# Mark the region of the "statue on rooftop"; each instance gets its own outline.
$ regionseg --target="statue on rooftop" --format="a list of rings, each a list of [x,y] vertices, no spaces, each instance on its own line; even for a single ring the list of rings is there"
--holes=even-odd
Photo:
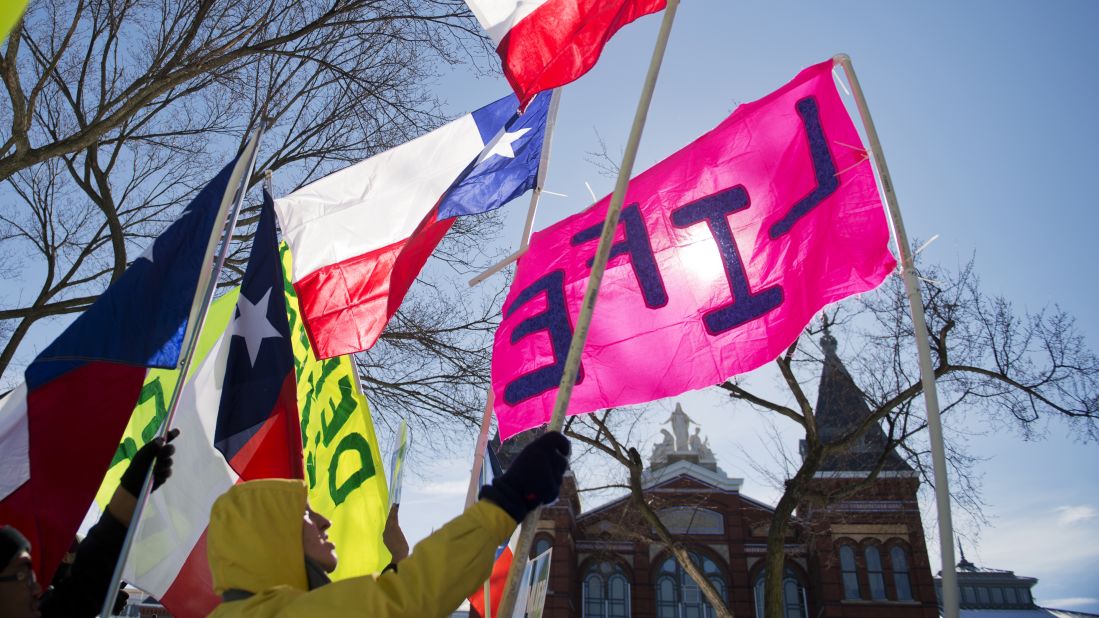
[[[650,461],[650,465],[660,462],[666,461],[668,456],[674,451],[675,444],[673,436],[666,429],[660,429],[663,436],[663,441],[654,444]]]
[[[688,432],[689,426],[692,422],[697,425],[683,410],[681,404],[677,403],[675,409],[669,418],[664,424],[670,423],[675,437],[675,452],[688,452],[691,450],[689,445]]]

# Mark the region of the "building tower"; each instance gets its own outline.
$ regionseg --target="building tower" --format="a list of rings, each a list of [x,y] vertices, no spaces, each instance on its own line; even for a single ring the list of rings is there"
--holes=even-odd
[[[882,616],[932,618],[939,615],[917,498],[920,477],[889,445],[889,439],[877,422],[850,448],[842,454],[826,457],[812,482],[811,489],[837,498],[826,506],[800,505],[796,515],[806,526],[812,596],[820,600],[819,616],[862,618]],[[815,412],[819,435],[824,443],[835,443],[852,433],[871,413],[862,394],[837,354],[837,340],[827,331],[821,340],[824,359]],[[868,480],[871,473],[880,468],[874,480]]]

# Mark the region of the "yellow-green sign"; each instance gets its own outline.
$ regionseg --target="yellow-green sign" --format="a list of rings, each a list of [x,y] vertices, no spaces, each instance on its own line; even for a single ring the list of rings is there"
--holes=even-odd
[[[355,367],[350,355],[320,361],[314,357],[298,311],[297,297],[287,277],[285,283],[290,331],[293,344],[298,388],[298,402],[302,431],[304,466],[311,507],[333,522],[327,534],[336,546],[340,564],[331,577],[338,579],[379,572],[391,559],[382,542],[388,496],[381,458],[367,401],[360,391]],[[291,272],[291,256],[284,243],[281,248],[284,276]]]
[[[0,0],[0,43],[4,42],[12,29],[22,16],[27,3],[27,0]]]

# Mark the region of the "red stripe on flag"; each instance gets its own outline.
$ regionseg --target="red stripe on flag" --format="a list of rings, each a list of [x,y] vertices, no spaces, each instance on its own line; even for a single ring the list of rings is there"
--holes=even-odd
[[[410,237],[404,249],[395,262],[391,279],[389,299],[387,310],[387,320],[395,314],[410,287],[418,276],[429,257],[453,224],[455,218],[437,221],[437,207],[429,213]]]
[[[294,284],[304,321],[314,352],[318,358],[327,358],[366,348],[365,342],[375,342],[386,324],[385,313],[389,288],[389,277],[394,262],[407,240],[403,240],[386,247],[320,268]]]
[[[235,455],[229,463],[243,481],[267,478],[303,478],[301,432],[298,420],[295,373],[290,372],[284,380],[272,414],[249,440]]]
[[[498,609],[512,561],[513,555],[511,547],[506,547],[495,562],[489,581],[490,599],[492,606],[491,615],[495,617],[498,613]],[[484,616],[484,589],[482,585],[469,599],[472,608],[476,610],[479,616]]]
[[[437,222],[434,209],[409,238],[359,256],[320,268],[294,284],[299,298],[299,304],[316,358],[323,359],[369,349],[377,340],[388,321],[394,314],[432,252],[452,224],[452,219]]]
[[[32,543],[32,554],[39,582],[49,582],[55,569],[69,548],[105,474],[138,398],[146,372],[145,368],[94,361],[69,371],[28,393],[27,400],[31,479],[0,503],[0,524],[9,524],[19,529]]]
[[[205,530],[181,568],[175,579],[160,601],[176,618],[202,618],[211,613],[220,602],[220,597],[215,594],[207,557],[206,544],[207,535]]]
[[[497,50],[502,61],[504,73],[524,108],[535,93],[569,83],[583,75],[594,66],[607,42],[619,29],[642,16],[662,10],[666,5],[666,0],[549,0],[509,30],[500,43]]]

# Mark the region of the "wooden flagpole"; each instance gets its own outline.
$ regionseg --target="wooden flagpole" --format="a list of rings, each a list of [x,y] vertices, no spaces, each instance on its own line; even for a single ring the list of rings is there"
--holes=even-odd
[[[555,403],[553,414],[548,428],[552,431],[562,430],[597,297],[615,234],[625,194],[630,178],[658,76],[678,6],[680,0],[668,0],[638,104],[614,190],[608,209],[584,297],[571,341]],[[524,520],[499,608],[499,615],[508,618],[512,616],[523,573],[541,511],[540,506],[529,513]]]
[[[488,440],[488,436],[491,422],[494,397],[493,392],[490,387],[487,391],[486,402],[480,432],[476,444],[472,470],[465,503],[466,509],[476,501],[479,488],[479,480],[484,462],[484,455]]]
[[[901,272],[909,301],[918,353],[929,431],[938,519],[942,568],[943,611],[945,618],[959,618],[958,588],[954,553],[951,507],[940,412],[928,338],[928,334],[913,256],[881,145],[862,90],[848,55],[840,54],[833,58],[834,62],[842,67],[846,75],[862,121],[881,183],[887,209],[892,221],[901,262]]]
[[[265,119],[260,122],[253,136],[246,144],[230,177],[215,221],[227,221],[222,229],[215,229],[208,242],[206,253],[208,263],[214,254],[220,239],[221,249],[212,268],[201,272],[195,291],[202,290],[201,294],[196,293],[189,316],[185,332],[178,366],[179,376],[170,399],[166,418],[161,425],[157,437],[164,437],[170,429],[196,348],[197,343],[218,283],[217,278],[227,258],[232,237],[254,167],[259,143],[268,123]],[[151,491],[153,465],[147,472],[132,515],[107,591],[100,615],[111,616],[125,564],[146,503]]]

